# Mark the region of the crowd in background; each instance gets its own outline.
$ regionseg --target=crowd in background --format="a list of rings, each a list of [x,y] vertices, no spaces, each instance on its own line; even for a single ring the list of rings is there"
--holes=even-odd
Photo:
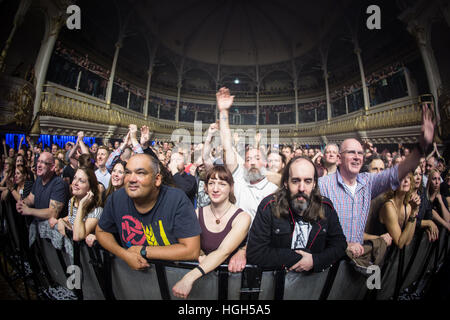
[[[76,143],[67,142],[62,148],[56,144],[49,146],[34,143],[29,137],[20,141],[18,149],[8,148],[4,139],[0,183],[1,201],[14,201],[18,214],[28,217],[30,225],[37,224],[41,233],[45,224],[46,233],[92,244],[98,240],[103,247],[122,258],[134,269],[141,269],[148,265],[143,257],[173,260],[199,259],[199,267],[186,275],[173,288],[174,294],[186,298],[195,280],[227,260],[231,272],[241,272],[248,260],[270,266],[278,264],[276,257],[292,270],[305,271],[325,268],[346,254],[355,261],[364,254],[363,241],[373,241],[385,248],[393,244],[401,248],[409,244],[417,230],[425,230],[430,242],[439,239],[439,226],[450,231],[449,195],[450,175],[445,161],[434,142],[431,153],[424,155],[423,143],[415,146],[399,144],[392,149],[374,146],[369,140],[346,139],[341,144],[329,143],[324,146],[309,146],[297,144],[263,145],[260,132],[246,141],[229,127],[233,97],[223,88],[217,93],[219,120],[211,124],[203,143],[189,145],[153,139],[148,127],[131,124],[126,136],[111,143],[86,145],[83,131],[78,132]],[[285,244],[286,238],[263,238],[270,224],[265,216],[273,214],[283,221],[283,215],[271,202],[279,203],[280,207],[298,214],[292,244],[292,251],[278,251],[272,256],[263,253]],[[117,221],[119,229],[124,220],[147,216],[148,211],[161,216],[158,232],[156,225],[141,222],[145,238],[136,239],[136,234],[126,236],[122,228],[122,246],[129,250],[123,251],[109,236]],[[306,240],[317,224],[321,226],[328,220],[328,241],[309,244]],[[356,225],[346,217],[349,204],[359,196],[365,204],[354,212],[361,216]],[[117,210],[127,202],[137,210],[135,218],[117,216]],[[422,135],[432,141],[433,125],[424,110]],[[173,236],[167,229],[168,211],[175,230]],[[312,214],[308,211],[314,199],[320,204]],[[154,250],[165,246],[171,250]],[[312,176],[302,176],[308,171]],[[143,244],[140,254],[136,251]],[[301,216],[308,212],[308,218]]]

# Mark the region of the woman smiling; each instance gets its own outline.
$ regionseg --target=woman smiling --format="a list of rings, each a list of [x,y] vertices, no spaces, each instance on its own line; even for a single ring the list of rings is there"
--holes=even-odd
[[[73,241],[79,241],[84,239],[94,231],[102,212],[102,203],[97,180],[94,172],[91,168],[81,167],[76,172],[71,186],[73,197],[70,199],[68,209],[68,215],[65,217],[57,220],[58,230],[61,234],[66,235],[66,228],[73,231]],[[56,219],[50,221],[50,225],[54,224]]]
[[[211,200],[211,204],[205,207],[199,208],[197,213],[202,231],[201,236],[201,246],[202,252],[199,258],[199,265],[194,269],[188,273],[179,281],[175,285],[172,290],[174,295],[181,298],[187,298],[195,281],[202,276],[213,270],[235,253],[241,245],[244,245],[251,221],[250,215],[234,205],[235,199],[233,192],[233,185],[234,183],[231,172],[224,166],[214,166],[208,173],[206,179],[206,191]]]

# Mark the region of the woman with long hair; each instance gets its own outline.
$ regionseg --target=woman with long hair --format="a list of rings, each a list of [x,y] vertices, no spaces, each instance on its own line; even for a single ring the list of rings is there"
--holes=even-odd
[[[73,241],[79,241],[84,239],[89,235],[94,232],[96,226],[102,213],[102,199],[99,191],[97,178],[94,172],[91,168],[83,167],[79,167],[76,172],[71,187],[73,197],[69,200],[68,211],[68,215],[65,217],[57,220],[58,230],[61,234],[66,235],[66,228],[73,231]],[[49,221],[51,226],[55,224],[55,219],[50,219],[53,221]]]
[[[448,208],[448,204],[445,198],[441,196],[440,189],[441,179],[440,172],[436,169],[432,169],[429,173],[427,182],[426,191],[427,199],[431,202],[432,208],[432,213],[433,219],[440,224],[450,231],[450,214]]]
[[[233,193],[233,189],[234,181],[231,172],[224,166],[215,166],[207,173],[205,188],[211,200],[210,206],[197,208],[197,213],[202,231],[201,236],[201,247],[202,251],[199,257],[199,264],[196,268],[189,272],[179,281],[175,285],[172,289],[174,296],[182,298],[187,298],[195,281],[202,276],[212,271],[236,252],[241,246],[245,245],[245,241],[251,222],[251,216],[235,205],[236,200]]]
[[[104,196],[105,202],[108,197],[111,194],[124,186],[125,171],[126,163],[125,161],[120,160],[115,163],[111,172],[111,176],[109,186],[106,191]]]
[[[5,200],[10,193],[12,195],[16,202],[27,197],[31,190],[33,182],[30,178],[30,173],[26,167],[22,165],[17,165],[15,171],[14,180],[12,181],[8,180],[7,185],[7,190],[3,191],[1,198]]]
[[[419,211],[420,203],[420,197],[415,190],[413,174],[409,173],[405,178],[403,178],[398,189],[386,193],[386,200],[380,211],[379,220],[385,227],[392,238],[392,241],[401,249],[412,241],[414,235],[417,215]]]
[[[13,158],[5,158],[4,163],[1,180],[0,181],[0,192],[4,192],[8,190],[8,185],[9,185],[13,182],[15,171],[15,159]]]
[[[433,242],[437,240],[439,236],[439,230],[436,225],[432,220],[432,209],[430,201],[427,199],[425,189],[422,182],[423,178],[423,172],[420,163],[416,168],[413,174],[414,182],[414,186],[421,200],[419,210],[417,217],[417,226],[419,226],[426,231],[429,241]]]

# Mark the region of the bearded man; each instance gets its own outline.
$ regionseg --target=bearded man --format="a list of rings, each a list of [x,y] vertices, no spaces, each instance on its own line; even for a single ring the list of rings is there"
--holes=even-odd
[[[232,145],[232,136],[229,124],[229,110],[235,97],[230,95],[230,90],[224,87],[219,89],[216,95],[217,103],[217,107],[219,111],[219,129],[221,141],[225,155],[225,162],[229,170],[233,173],[234,185],[234,193],[236,197],[236,205],[243,210],[247,212],[254,218],[259,204],[263,198],[273,193],[278,189],[276,185],[269,181],[266,177],[266,170],[267,160],[263,151],[257,148],[250,148],[246,151],[243,165],[238,164],[237,157]],[[245,246],[230,259],[228,270],[231,272],[241,272],[245,267],[246,263]]]
[[[309,271],[320,272],[331,266],[344,256],[347,245],[337,214],[330,200],[321,196],[318,186],[318,173],[312,161],[307,157],[300,156],[292,159],[283,172],[281,187],[276,193],[267,197],[260,203],[249,234],[247,248],[247,258],[249,263],[270,268],[285,268],[296,272]]]

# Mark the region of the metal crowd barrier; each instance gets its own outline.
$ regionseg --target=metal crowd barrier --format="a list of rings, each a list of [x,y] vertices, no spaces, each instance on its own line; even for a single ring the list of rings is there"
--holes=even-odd
[[[369,276],[357,271],[347,259],[343,259],[323,272],[317,273],[305,272],[299,273],[282,270],[266,270],[250,264],[240,273],[229,273],[226,265],[221,265],[214,271],[196,281],[189,296],[190,300],[349,300],[375,299],[379,300],[398,299],[402,292],[416,290],[425,278],[436,271],[448,256],[450,249],[449,233],[441,227],[439,240],[434,243],[430,243],[425,232],[418,231],[410,245],[401,250],[394,246],[390,247],[381,266],[381,288],[369,290],[367,284]],[[99,244],[89,247],[83,242],[73,242],[73,258],[63,250],[55,249],[48,239],[42,239],[38,236],[32,247],[28,248],[28,226],[10,203],[2,201],[0,213],[0,242],[3,259],[11,263],[10,256],[22,256],[18,263],[14,263],[24,284],[33,283],[33,289],[39,293],[46,286],[58,285],[71,290],[79,300],[178,300],[172,293],[172,287],[188,272],[196,266],[197,262],[187,262],[149,261],[152,265],[144,271],[133,271],[125,262],[106,251]],[[77,265],[81,271],[81,288],[68,288],[68,266]],[[32,270],[31,275],[25,273],[20,264],[30,263]],[[2,274],[12,286],[11,276],[2,265]],[[37,295],[45,299],[45,295]]]

